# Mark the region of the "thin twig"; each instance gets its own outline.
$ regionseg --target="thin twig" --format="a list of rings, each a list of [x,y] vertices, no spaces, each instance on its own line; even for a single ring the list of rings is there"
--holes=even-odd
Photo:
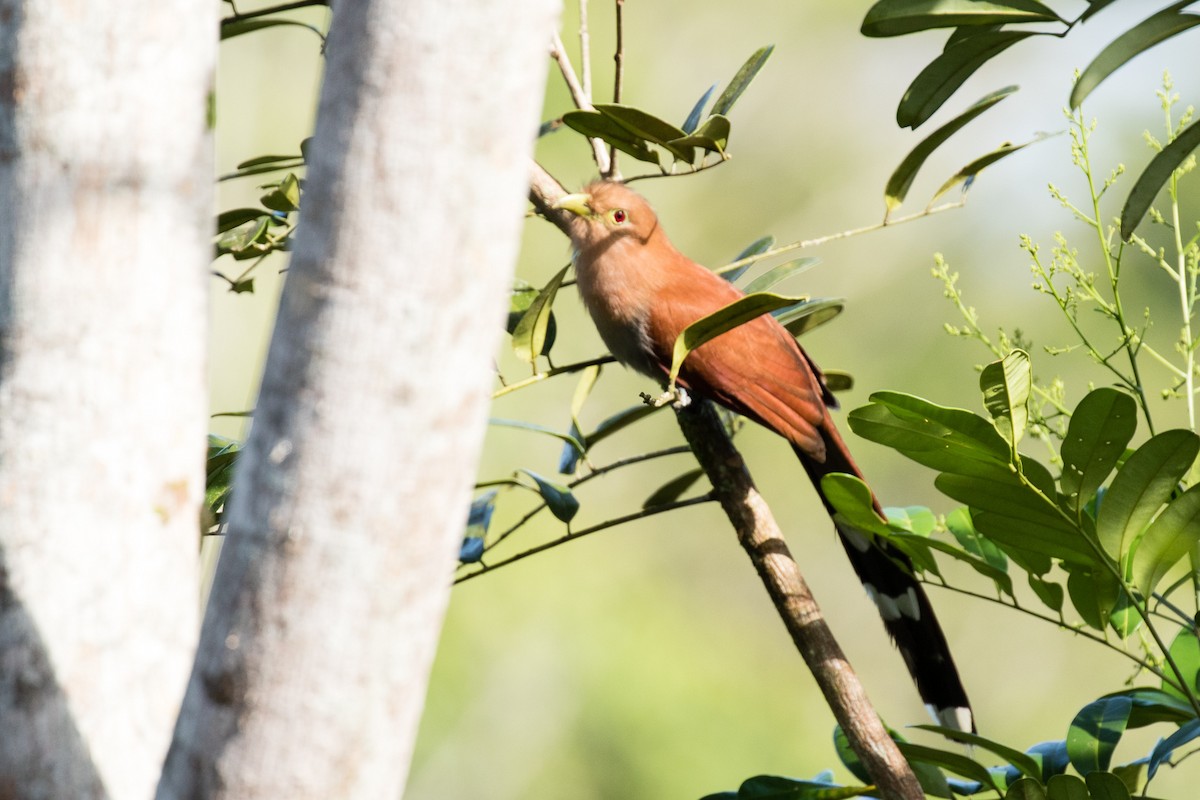
[[[220,24],[227,25],[252,19],[307,7],[324,6],[330,6],[329,0],[296,0],[298,1],[237,14],[223,18]]]
[[[592,79],[590,51],[590,40],[588,26],[588,0],[579,0],[579,13],[580,21],[579,34],[580,44],[581,78],[583,92],[590,102],[592,97]]]
[[[713,501],[714,497],[709,493],[701,496],[643,510],[603,522],[576,532],[571,532],[566,535],[521,552],[501,561],[488,565],[483,565],[477,571],[454,578],[453,584],[459,584],[536,554],[549,550],[566,543],[603,530],[633,521],[647,518],[678,509]]]
[[[505,385],[493,392],[493,399],[497,398],[522,388],[561,374],[577,372],[592,366],[596,366],[616,362],[612,356],[602,356],[584,361],[573,363],[550,369],[545,372],[536,373],[528,378]]]
[[[550,54],[558,66],[574,103],[580,110],[593,110],[590,97],[581,84],[567,54],[563,42],[556,32],[553,37]],[[611,168],[611,158],[604,146],[603,141],[597,138],[589,138],[589,142],[593,150],[593,155],[600,173],[606,176]]]
[[[616,0],[615,11],[615,31],[616,41],[614,57],[615,66],[614,74],[613,104],[619,104],[622,98],[624,67],[624,49],[623,18],[624,0]],[[603,176],[610,179],[619,179],[618,163],[618,151],[613,147],[609,147],[610,162],[608,171],[602,171]]]

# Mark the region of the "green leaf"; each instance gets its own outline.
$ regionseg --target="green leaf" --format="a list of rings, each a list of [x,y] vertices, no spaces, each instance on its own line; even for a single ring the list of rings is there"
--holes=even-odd
[[[1024,777],[1011,784],[1005,794],[1005,800],[1047,800],[1047,795],[1041,783],[1031,778]]]
[[[982,765],[967,756],[959,753],[946,751],[931,747],[905,742],[897,742],[900,751],[910,763],[918,762],[935,766],[980,783],[995,790],[999,791],[993,775]]]
[[[745,780],[736,794],[730,796],[738,800],[844,800],[874,793],[875,789],[869,786],[845,787],[818,781],[807,781],[775,776],[761,775]],[[721,795],[713,795],[713,799]]]
[[[1144,597],[1150,597],[1154,589],[1165,574],[1200,542],[1200,484],[1193,487],[1172,501],[1167,507],[1150,525],[1135,546],[1130,565],[1131,581]]]
[[[1004,574],[1007,569],[1007,558],[1002,550],[989,540],[979,534],[975,529],[968,509],[960,507],[947,514],[945,520],[946,527],[964,549],[969,553],[982,559],[993,568]]]
[[[671,140],[681,139],[686,136],[685,132],[668,122],[638,108],[619,104],[596,104],[595,110],[614,121],[621,127],[628,131],[636,138],[664,147],[678,159],[691,163],[693,155],[684,149],[675,147],[670,144]]]
[[[1037,762],[1030,756],[1022,752],[991,740],[977,734],[937,725],[923,724],[912,726],[918,729],[929,731],[939,734],[953,741],[976,747],[996,755],[1005,760],[1023,774],[1032,777],[1040,777],[1041,769]]]
[[[1028,402],[1032,382],[1030,358],[1024,350],[1014,350],[1001,360],[988,364],[982,371],[979,383],[986,409],[992,417],[996,429],[1009,444],[1015,461],[1017,457],[1016,449],[1028,423]]]
[[[288,173],[280,182],[278,186],[262,196],[260,200],[263,206],[269,209],[286,213],[291,213],[300,209],[300,187],[298,179],[294,173]]]
[[[218,233],[223,233],[232,229],[250,222],[256,223],[255,229],[264,221],[269,222],[273,219],[260,208],[247,208],[230,209],[218,215],[216,223],[216,229]]]
[[[1109,615],[1109,625],[1122,639],[1126,639],[1139,629],[1143,621],[1143,617],[1126,592],[1118,590],[1116,601]],[[1136,602],[1142,602],[1140,598]]]
[[[792,276],[800,273],[820,263],[819,258],[806,257],[787,262],[773,267],[760,275],[745,286],[744,290],[747,294],[764,291]]]
[[[1050,8],[1033,0],[1011,0],[990,2],[986,0],[880,0],[868,11],[860,30],[865,36],[874,37],[896,36],[936,28],[981,25],[1063,21]]]
[[[1196,713],[1189,703],[1177,694],[1172,694],[1166,691],[1145,687],[1138,687],[1111,693],[1105,696],[1124,696],[1131,700],[1133,706],[1127,728],[1137,728],[1160,722],[1167,722],[1177,724],[1196,719]]]
[[[216,247],[218,254],[225,253],[240,254],[262,239],[270,225],[270,216],[262,215],[255,219],[226,231],[217,240]],[[258,254],[256,250],[254,255]]]
[[[713,115],[727,115],[733,106],[764,65],[774,49],[774,45],[767,45],[755,51],[739,69],[730,82],[715,102],[712,111]]]
[[[674,502],[695,483],[701,477],[706,473],[701,469],[693,469],[678,476],[656,489],[642,504],[642,509],[648,509],[658,506],[666,505]]]
[[[487,421],[489,425],[519,429],[547,435],[556,438],[569,444],[580,452],[584,452],[583,444],[574,437],[547,427],[522,421],[499,418],[491,418]]]
[[[240,170],[274,163],[302,160],[300,155],[264,155],[246,160],[237,164],[235,169]]]
[[[768,293],[757,293],[745,296],[690,324],[679,333],[674,342],[672,367],[669,376],[669,383],[673,385],[687,355],[712,339],[775,309],[794,304],[805,299],[800,297],[791,297]]]
[[[1089,8],[1079,17],[1079,22],[1085,22],[1091,17],[1116,0],[1089,0]]]
[[[289,19],[270,18],[264,19],[238,20],[234,21],[222,20],[220,27],[220,40],[222,41],[267,28],[291,26],[308,29],[323,39],[324,38],[319,29],[312,25]]]
[[[871,405],[852,410],[848,416],[849,426],[861,437],[894,448],[911,459],[936,470],[964,474],[1010,473],[1008,446],[992,425],[977,415],[965,410],[940,406],[914,396],[896,392],[878,392],[870,396]]]
[[[1064,520],[1054,506],[1015,476],[1006,479],[944,473],[935,479],[935,486],[946,495],[971,507],[976,528],[1006,550],[1013,548],[1087,566],[1098,565],[1098,560],[1084,533]]]
[[[630,425],[658,411],[658,407],[643,403],[639,403],[616,413],[603,420],[586,438],[589,448],[593,446]]]
[[[1121,215],[1121,235],[1123,239],[1128,240],[1146,213],[1158,192],[1188,155],[1200,145],[1200,122],[1195,122],[1190,125],[1156,155],[1137,180],[1127,199]]]
[[[1080,711],[1070,725],[1066,741],[1068,756],[1072,766],[1084,777],[1090,772],[1107,770],[1114,750],[1126,728],[1133,702],[1124,697],[1107,697],[1091,702]]]
[[[645,142],[636,137],[613,119],[597,111],[587,110],[574,110],[563,115],[563,121],[567,126],[589,138],[598,138],[619,150],[641,161],[654,164],[661,168],[661,160],[658,153],[649,148]]]
[[[886,519],[891,526],[902,529],[918,536],[928,537],[937,529],[937,521],[932,511],[926,507],[920,506],[911,506],[904,508],[889,507],[884,509]]]
[[[552,514],[561,521],[568,522],[573,518],[579,509],[579,502],[567,487],[549,480],[527,469],[519,470],[530,476],[537,486],[538,492],[546,503]]]
[[[731,130],[731,125],[726,117],[719,115],[714,115],[707,118],[697,131],[682,138],[670,140],[664,145],[673,152],[679,152],[686,155],[685,161],[695,164],[694,152],[690,149],[698,147],[707,152],[716,152],[724,156]]]
[[[1105,569],[1086,569],[1072,568],[1067,581],[1067,589],[1073,605],[1083,621],[1091,627],[1099,631],[1105,631],[1108,626],[1111,613],[1121,593],[1119,584],[1114,576]]]
[[[745,248],[732,260],[731,265],[762,254],[770,250],[775,244],[775,236],[767,235],[756,240]],[[747,263],[733,268],[725,268],[718,271],[727,281],[734,282],[754,264],[754,260]]]
[[[858,531],[886,536],[890,533],[887,523],[879,517],[874,508],[874,501],[869,487],[859,477],[842,473],[831,473],[823,476],[821,480],[821,493],[834,508],[838,516]]]
[[[931,204],[960,183],[964,183],[964,193],[976,176],[987,167],[1031,145],[1042,141],[1049,137],[1045,134],[1037,136],[1033,139],[1018,145],[1007,142],[996,149],[971,161],[952,176],[934,193],[929,202]]]
[[[586,401],[596,384],[602,369],[602,365],[593,365],[582,370],[573,395],[570,410],[570,434],[579,439],[587,446],[590,446],[582,433],[582,427],[579,422],[579,416]],[[574,472],[581,456],[574,448],[568,445],[564,445],[560,458],[559,467],[560,474],[570,474]]]
[[[1017,86],[1009,86],[985,96],[959,115],[936,130],[918,144],[903,160],[890,177],[885,188],[885,199],[889,213],[902,203],[920,168],[932,153],[955,133],[993,106],[1018,90]]]
[[[831,320],[841,314],[845,306],[845,300],[838,298],[818,298],[804,301],[798,304],[780,309],[772,314],[793,336],[798,337]]]
[[[1131,795],[1129,790],[1118,776],[1108,772],[1097,771],[1085,775],[1085,781],[1091,800],[1131,800]]]
[[[1172,659],[1182,674],[1182,679],[1185,685],[1194,693],[1200,690],[1200,641],[1192,631],[1187,628],[1181,628],[1168,648]],[[1161,689],[1168,694],[1187,701],[1186,695],[1164,680]],[[1172,679],[1176,677],[1167,666],[1168,674]]]
[[[1070,108],[1077,109],[1086,97],[1106,78],[1137,55],[1171,37],[1200,24],[1200,15],[1180,13],[1183,8],[1192,4],[1195,0],[1182,0],[1156,13],[1124,32],[1103,49],[1082,72],[1071,93]]]
[[[1045,580],[1038,576],[1031,573],[1028,577],[1028,584],[1043,604],[1056,613],[1061,613],[1065,596],[1063,586],[1051,581]]]
[[[689,134],[694,132],[699,124],[702,117],[704,109],[716,88],[716,84],[713,84],[700,98],[695,104],[681,128],[684,132]]]
[[[1200,736],[1200,719],[1193,719],[1181,727],[1171,735],[1159,741],[1151,752],[1147,767],[1147,779],[1153,778],[1161,764],[1172,756],[1177,748],[1194,740]]]
[[[557,272],[532,301],[512,332],[512,348],[517,357],[529,363],[534,363],[546,344],[554,299],[569,267],[568,265]]]
[[[892,532],[887,535],[888,540],[895,543],[915,560],[912,555],[918,545],[924,551],[935,550],[967,565],[983,576],[993,581],[1002,592],[1014,597],[1012,579],[1003,569],[999,569],[978,557],[957,548],[951,544],[937,539],[911,534]],[[933,568],[926,567],[927,570],[940,575],[935,563]]]
[[[510,305],[505,328],[510,337],[515,331],[522,318],[539,295],[539,290],[521,279],[514,279],[510,297]],[[557,336],[557,326],[555,315],[551,312],[546,326],[543,344],[539,355],[547,355],[551,350]]]
[[[1118,390],[1105,387],[1090,392],[1074,409],[1060,452],[1063,464],[1060,486],[1070,508],[1078,517],[1092,500],[1118,462],[1136,429],[1136,404],[1132,397]]]
[[[1039,743],[1027,749],[1026,753],[1039,763],[1043,781],[1048,780],[1050,776],[1064,773],[1069,765],[1065,741],[1060,740]]]
[[[918,74],[906,91],[897,109],[896,119],[899,126],[915,129],[929,119],[960,86],[986,62],[1017,42],[1038,33],[1028,31],[994,30],[960,38],[947,46],[945,50]]]
[[[1163,504],[1167,502],[1183,476],[1192,465],[1200,448],[1200,437],[1188,430],[1176,429],[1158,434],[1139,447],[1123,464],[1102,500],[1097,517],[1097,536],[1103,549],[1119,563],[1125,564],[1135,542]]]
[[[1090,800],[1086,785],[1082,778],[1072,775],[1057,775],[1050,778],[1046,786],[1046,793],[1048,800]]]

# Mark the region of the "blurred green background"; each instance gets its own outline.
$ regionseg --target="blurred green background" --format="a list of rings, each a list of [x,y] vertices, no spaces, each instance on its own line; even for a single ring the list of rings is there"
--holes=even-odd
[[[830,741],[833,721],[718,507],[706,505],[596,534],[462,585],[453,593],[406,797],[415,800],[471,798],[695,798],[763,772],[806,777],[837,764]],[[765,233],[783,242],[829,234],[880,220],[886,177],[919,138],[987,92],[1015,82],[1022,90],[959,134],[930,160],[900,214],[921,209],[930,193],[967,161],[1003,143],[1067,129],[1062,113],[1073,76],[1107,42],[1160,4],[1120,3],[1062,41],[1026,42],[983,68],[918,135],[897,129],[893,111],[907,84],[942,46],[939,34],[868,41],[857,30],[869,3],[655,3],[626,0],[626,101],[679,123],[710,84],[724,84],[755,48],[774,43],[776,52],[734,110],[729,163],[698,175],[640,183],[678,248],[704,264],[721,265]],[[1089,257],[1095,244],[1046,191],[1050,181],[1081,201],[1085,190],[1064,134],[1037,145],[984,172],[964,209],[804,252],[824,262],[780,290],[848,300],[845,314],[804,339],[806,348],[823,367],[852,372],[856,387],[840,396],[844,410],[858,407],[875,389],[896,389],[980,411],[974,366],[991,359],[979,345],[945,335],[943,322],[961,322],[930,275],[934,252],[944,253],[986,330],[1019,328],[1035,342],[1034,365],[1039,378],[1064,377],[1070,404],[1109,379],[1077,354],[1050,358],[1040,347],[1071,343],[1066,324],[1048,300],[1032,293],[1027,259],[1016,243],[1023,232],[1048,248],[1060,229]],[[1043,623],[935,589],[930,590],[975,705],[981,734],[1021,747],[1061,736],[1078,707],[1131,678],[1130,662]],[[928,721],[901,662],[841,552],[830,525],[788,447],[751,425],[738,440],[827,616],[884,717],[895,727]],[[284,27],[223,43],[218,86],[218,173],[256,155],[294,152],[311,127],[320,71],[319,40],[301,29]],[[1186,34],[1130,64],[1090,97],[1084,112],[1101,120],[1092,153],[1101,175],[1123,160],[1130,171],[1106,212],[1111,217],[1151,152],[1141,140],[1144,128],[1162,137],[1157,91],[1168,68],[1186,105],[1200,95],[1198,38]],[[271,259],[256,269],[255,293],[232,295],[214,278],[211,374],[213,412],[251,409],[284,264]],[[653,489],[692,466],[688,456],[674,456],[590,482],[581,493],[576,529],[635,510]],[[884,504],[953,507],[932,489],[932,474],[879,447],[848,437]],[[506,477],[520,466],[554,477],[560,449],[557,440],[523,431],[491,428],[480,470],[481,479]],[[566,429],[575,378],[567,376],[500,399],[492,414]],[[567,243],[551,225],[528,220],[518,271],[539,287],[568,260]],[[590,459],[596,465],[682,441],[670,416],[663,413],[596,447]],[[538,158],[571,189],[596,175],[587,146],[564,129],[539,141]],[[1160,322],[1151,334],[1168,352],[1179,328],[1173,286],[1146,262],[1129,305],[1149,305]],[[572,290],[559,294],[557,365],[589,357],[602,349]],[[582,416],[586,428],[636,401],[649,382],[609,366]],[[607,101],[612,79],[613,4],[592,2],[591,29],[597,101]],[[502,493],[492,530],[503,530],[531,506],[530,494]],[[253,203],[261,192],[252,179],[221,183],[220,208]],[[549,71],[543,119],[556,118],[572,107],[557,70]],[[562,525],[544,514],[510,541],[518,549],[559,534]],[[577,66],[578,8],[568,2],[561,33]],[[1188,797],[1184,776],[1167,773],[1154,782],[1158,796]],[[1183,424],[1182,405],[1155,401],[1158,425]],[[508,380],[529,374],[508,352],[506,338],[496,360]],[[1143,755],[1154,739],[1146,734],[1118,750],[1118,762]],[[214,431],[241,437],[240,421],[214,420]],[[627,177],[645,168],[625,157],[621,166]],[[242,267],[223,260],[215,268],[235,276]],[[1062,3],[1062,13],[1077,14],[1084,4]],[[324,13],[297,17],[323,25]]]

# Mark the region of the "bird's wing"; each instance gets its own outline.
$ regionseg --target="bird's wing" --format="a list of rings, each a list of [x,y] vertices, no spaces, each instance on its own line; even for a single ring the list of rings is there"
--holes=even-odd
[[[772,317],[765,315],[727,332],[690,353],[681,368],[677,382],[690,391],[709,398],[776,431],[817,461],[824,461],[825,444],[819,430],[826,420],[823,383],[794,338]],[[670,347],[684,327],[742,296],[741,292],[716,275],[700,268],[708,278],[697,276],[691,279],[704,282],[703,291],[690,292],[672,291],[669,302],[660,302],[649,320],[649,339],[663,350],[655,355],[668,373],[671,365]]]

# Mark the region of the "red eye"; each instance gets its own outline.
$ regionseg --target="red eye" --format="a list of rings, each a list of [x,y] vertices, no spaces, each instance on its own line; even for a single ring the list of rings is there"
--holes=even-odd
[[[627,219],[627,215],[625,211],[621,209],[613,210],[612,217],[613,221],[618,224],[623,224]]]

